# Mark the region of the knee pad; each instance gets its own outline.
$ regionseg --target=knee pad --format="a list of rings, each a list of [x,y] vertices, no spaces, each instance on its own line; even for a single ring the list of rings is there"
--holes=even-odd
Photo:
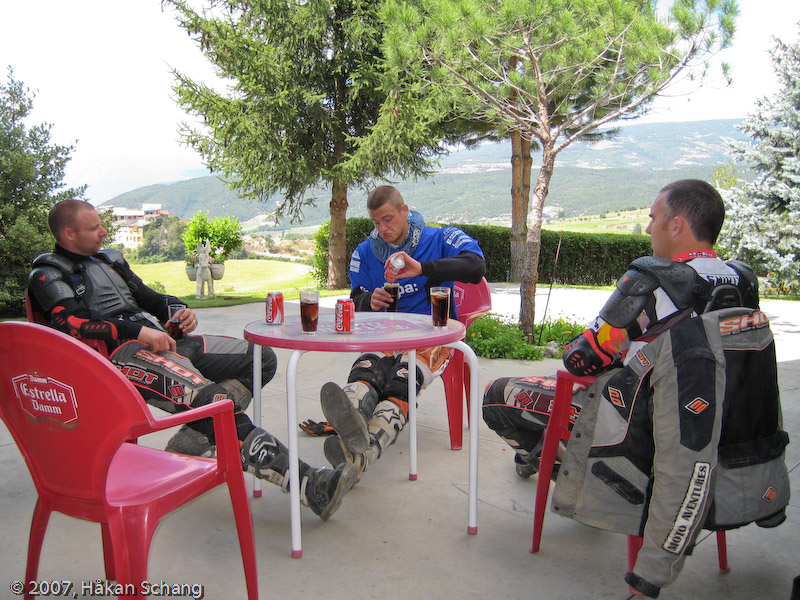
[[[499,404],[505,404],[505,396],[504,391],[510,379],[507,377],[494,380],[488,384],[485,390],[483,398],[483,403],[484,407],[488,405]]]
[[[183,401],[192,408],[198,408],[214,402],[226,399],[236,400],[234,396],[226,388],[219,384],[213,383],[195,389],[187,390]]]
[[[388,371],[386,357],[381,357],[375,354],[363,354],[353,363],[348,379],[348,383],[361,381],[373,387],[377,392],[379,396],[382,394],[386,381],[386,376]],[[393,357],[389,357],[393,363]]]
[[[405,363],[397,363],[388,380],[383,395],[384,398],[395,398],[400,402],[401,406],[405,405],[407,411],[408,399],[408,365]],[[418,395],[422,388],[423,378],[423,374],[418,366],[416,369],[416,391]]]
[[[252,393],[243,383],[235,379],[227,379],[218,382],[218,385],[226,391],[238,409],[243,411],[247,409],[252,400]]]

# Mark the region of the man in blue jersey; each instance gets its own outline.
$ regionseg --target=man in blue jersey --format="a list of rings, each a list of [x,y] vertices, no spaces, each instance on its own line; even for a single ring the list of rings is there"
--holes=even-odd
[[[455,227],[438,228],[426,226],[422,215],[409,209],[399,191],[391,186],[379,186],[368,195],[367,208],[375,228],[367,239],[361,242],[352,255],[350,263],[351,295],[357,311],[383,311],[392,303],[392,296],[382,288],[386,281],[399,280],[398,312],[431,314],[429,290],[435,286],[453,287],[453,282],[479,283],[485,272],[485,262],[482,250],[474,239]],[[367,467],[378,459],[383,451],[395,441],[408,416],[408,368],[406,354],[387,352],[381,355],[372,353],[361,355],[352,366],[345,388],[329,382],[321,389],[321,403],[324,414],[337,433],[325,439],[325,456],[333,464],[352,462],[358,468],[357,482]],[[417,351],[417,392],[427,387],[434,378],[442,373],[449,359],[450,348],[435,347]],[[397,275],[390,269],[390,258],[398,256],[404,260],[404,267]],[[450,318],[456,318],[455,306],[451,301]]]

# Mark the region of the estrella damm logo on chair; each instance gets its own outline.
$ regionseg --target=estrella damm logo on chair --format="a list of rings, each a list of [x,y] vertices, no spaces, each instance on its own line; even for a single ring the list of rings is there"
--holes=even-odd
[[[21,374],[12,379],[16,395],[23,410],[37,421],[44,420],[54,421],[69,429],[70,424],[78,420],[77,404],[73,388],[50,377],[43,377],[31,374]]]

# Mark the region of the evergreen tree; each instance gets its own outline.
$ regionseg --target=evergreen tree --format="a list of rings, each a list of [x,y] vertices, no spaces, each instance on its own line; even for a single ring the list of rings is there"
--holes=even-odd
[[[50,125],[44,124],[27,128],[25,122],[33,107],[33,97],[23,83],[14,79],[13,72],[9,67],[7,85],[0,85],[0,315],[19,316],[24,314],[23,298],[32,261],[37,255],[52,249],[53,239],[48,230],[47,217],[50,209],[57,201],[68,198],[82,198],[86,188],[62,190],[65,167],[73,148],[50,144]]]
[[[347,288],[347,262],[345,232],[348,187],[366,185],[376,177],[416,175],[427,171],[426,141],[408,133],[421,119],[419,113],[383,104],[390,93],[382,86],[381,29],[378,18],[379,3],[369,0],[298,0],[254,2],[247,0],[208,0],[204,9],[196,10],[193,3],[182,0],[164,0],[177,9],[181,25],[196,38],[203,52],[230,86],[222,93],[176,72],[178,103],[189,113],[203,118],[201,126],[183,128],[183,139],[200,153],[211,171],[221,173],[240,196],[265,202],[277,197],[273,215],[301,219],[303,207],[316,202],[314,186],[330,186],[330,242],[328,258],[328,287]],[[385,132],[405,132],[402,138],[390,133],[365,145],[362,141],[380,119],[386,124]],[[437,152],[437,141],[431,140],[428,154]]]
[[[575,142],[596,139],[602,127],[619,119],[643,114],[653,99],[681,75],[703,75],[708,57],[731,43],[737,9],[735,1],[701,0],[674,0],[668,21],[657,14],[656,2],[637,0],[468,0],[385,0],[384,16],[387,26],[385,55],[400,77],[412,86],[437,86],[459,91],[462,99],[456,107],[462,117],[490,124],[501,131],[518,132],[522,139],[539,146],[541,161],[527,218],[527,229],[521,291],[520,325],[531,338],[534,333],[534,304],[541,239],[542,214],[558,154]],[[533,165],[528,160],[514,176],[523,178]],[[511,182],[514,190],[526,188],[524,178]]]
[[[756,108],[738,128],[752,138],[752,142],[729,142],[735,159],[748,165],[755,175],[751,181],[743,181],[723,192],[727,206],[726,224],[720,240],[721,245],[731,257],[748,261],[758,270],[785,287],[798,287],[799,272],[797,259],[800,255],[800,151],[800,39],[791,46],[777,40],[771,52],[772,61],[780,82],[780,88],[773,98],[761,98],[756,103]]]

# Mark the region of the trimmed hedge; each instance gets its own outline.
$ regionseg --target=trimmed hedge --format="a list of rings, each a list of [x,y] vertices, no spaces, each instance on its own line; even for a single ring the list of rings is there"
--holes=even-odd
[[[567,285],[583,285],[590,286],[613,285],[626,270],[628,265],[637,257],[651,255],[650,236],[639,234],[589,234],[543,230],[541,238],[542,243],[539,261],[539,284],[553,283]],[[468,224],[452,224],[474,238],[480,245],[486,258],[487,270],[486,279],[491,282],[507,282],[510,269],[510,229],[504,227]],[[323,286],[327,281],[327,258],[330,222],[326,222],[315,235],[314,277]],[[348,260],[356,246],[369,235],[373,227],[371,220],[363,217],[352,217],[347,220],[346,240]],[[561,237],[558,266],[553,280],[553,265],[559,241]],[[440,227],[445,224],[431,224]]]

